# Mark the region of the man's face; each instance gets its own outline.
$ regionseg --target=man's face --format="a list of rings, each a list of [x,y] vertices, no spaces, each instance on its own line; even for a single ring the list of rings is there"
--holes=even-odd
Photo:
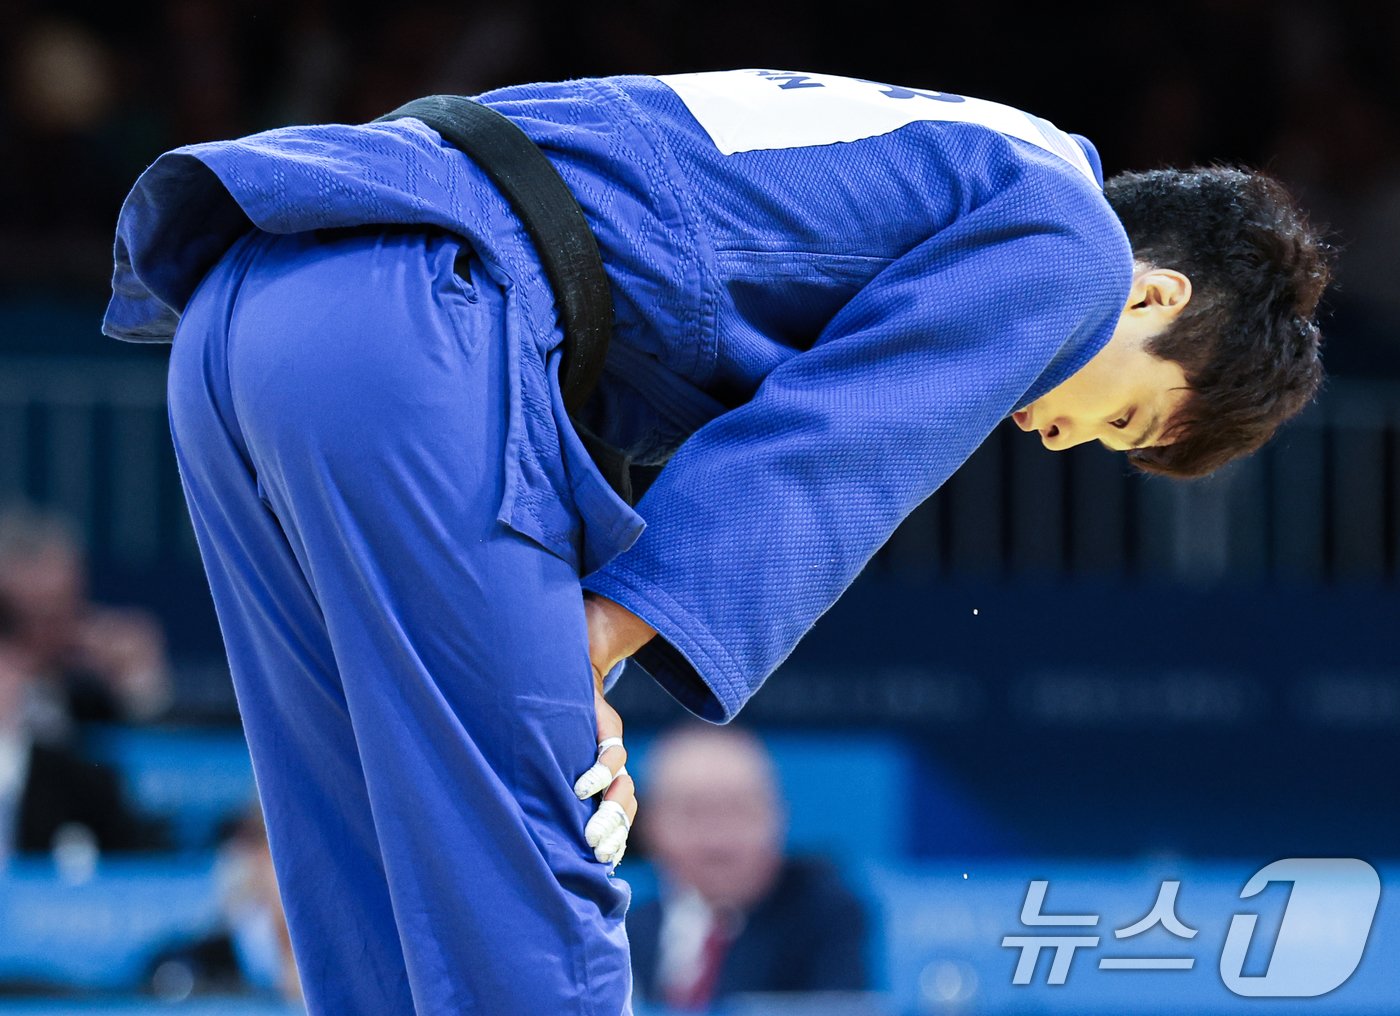
[[[0,593],[16,613],[22,639],[27,647],[47,662],[59,658],[68,648],[86,596],[86,578],[81,558],[68,548],[53,546],[36,554],[9,561],[0,572]]]
[[[1144,347],[1173,322],[1190,298],[1190,281],[1177,272],[1139,266],[1130,295],[1111,340],[1081,369],[1057,387],[1012,415],[1014,421],[1023,431],[1038,431],[1046,448],[1059,451],[1094,439],[1117,451],[1170,443],[1171,437],[1165,433],[1174,415],[1190,395],[1182,365],[1153,356]]]
[[[780,864],[783,829],[781,807],[766,759],[752,748],[729,738],[694,736],[672,745],[651,769],[646,808],[648,842],[659,865],[673,879],[692,888],[716,908],[748,908],[768,890]]]

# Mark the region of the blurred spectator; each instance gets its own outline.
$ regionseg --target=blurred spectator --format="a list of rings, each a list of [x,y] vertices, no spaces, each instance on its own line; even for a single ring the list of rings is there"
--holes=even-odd
[[[170,706],[172,687],[163,631],[156,617],[140,609],[100,606],[89,601],[86,560],[80,542],[59,518],[24,505],[0,511],[0,607],[12,615],[16,642],[29,657],[36,679],[31,688],[31,731],[38,739],[59,742],[70,737],[74,723],[147,721],[158,717]]]
[[[770,757],[756,735],[734,727],[697,726],[680,727],[663,735],[649,754],[641,830],[658,870],[662,891],[658,900],[634,908],[626,918],[638,995],[676,1010],[702,1010],[731,994],[746,992],[858,991],[867,989],[867,917],[859,900],[841,882],[831,864],[813,859],[784,856],[785,812]]]
[[[256,804],[235,825],[220,850],[218,865],[221,899],[222,923],[214,932],[198,940],[163,952],[152,962],[148,983],[153,994],[174,1002],[193,994],[269,993],[291,1002],[301,1002],[301,993],[261,812]]]
[[[162,845],[155,827],[145,824],[125,803],[117,774],[81,758],[66,746],[46,743],[34,737],[27,724],[26,692],[31,683],[32,658],[13,639],[13,621],[0,614],[0,866],[13,854],[46,853],[64,845],[86,845],[99,851],[149,850]]]

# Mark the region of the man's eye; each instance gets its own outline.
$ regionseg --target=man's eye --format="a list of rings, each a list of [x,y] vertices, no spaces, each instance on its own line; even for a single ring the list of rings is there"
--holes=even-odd
[[[1131,421],[1132,417],[1131,412],[1118,419],[1111,422],[1111,426],[1118,429],[1123,429],[1127,427]]]

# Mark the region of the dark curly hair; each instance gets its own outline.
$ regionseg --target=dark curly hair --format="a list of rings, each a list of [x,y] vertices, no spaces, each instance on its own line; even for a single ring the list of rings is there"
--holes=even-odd
[[[1182,272],[1192,281],[1192,299],[1171,327],[1148,343],[1147,352],[1181,364],[1192,393],[1169,423],[1174,443],[1128,452],[1131,465],[1150,473],[1185,478],[1201,477],[1264,445],[1281,425],[1312,401],[1322,383],[1321,336],[1314,315],[1331,277],[1332,248],[1314,231],[1285,185],[1267,173],[1228,165],[1122,173],[1106,181],[1105,195],[1125,227],[1136,260]]]

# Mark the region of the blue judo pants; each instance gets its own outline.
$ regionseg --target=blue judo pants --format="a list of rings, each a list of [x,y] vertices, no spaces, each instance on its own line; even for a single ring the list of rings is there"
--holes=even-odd
[[[623,921],[630,890],[593,857],[582,832],[595,804],[575,799],[571,787],[596,756],[596,719],[581,590],[575,567],[496,521],[503,491],[508,389],[502,291],[462,240],[429,230],[373,229],[278,236],[253,231],[238,242],[203,280],[184,313],[170,356],[169,415],[181,478],[226,648],[307,1005],[312,1016],[613,1015],[630,1012],[630,970]]]

